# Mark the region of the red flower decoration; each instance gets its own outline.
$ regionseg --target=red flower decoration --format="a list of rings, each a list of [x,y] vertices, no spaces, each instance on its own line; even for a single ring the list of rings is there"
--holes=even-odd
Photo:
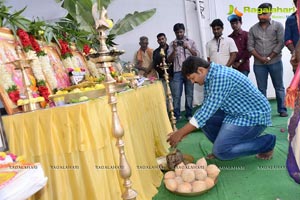
[[[61,39],[59,39],[60,48],[62,57],[64,58],[72,56],[72,55],[71,51],[67,42]]]
[[[20,95],[19,90],[14,90],[16,91],[10,91],[8,94],[8,95],[12,101],[16,104],[18,103],[16,102],[20,99]]]
[[[30,41],[28,33],[22,29],[19,28],[17,31],[17,34],[19,37],[24,50],[27,52],[28,51],[33,49],[32,46],[31,42]]]
[[[112,66],[109,67],[110,72],[115,72],[116,71],[114,67]]]
[[[89,45],[85,44],[83,47],[83,51],[87,56],[89,54],[91,47],[90,49]]]
[[[44,97],[45,100],[48,104],[49,100],[49,97],[50,93],[47,86],[40,85],[39,87],[38,85],[38,90],[40,94],[40,96]]]
[[[33,48],[36,52],[38,56],[43,56],[47,54],[42,50],[41,50],[40,46],[33,35],[29,35],[29,38]]]

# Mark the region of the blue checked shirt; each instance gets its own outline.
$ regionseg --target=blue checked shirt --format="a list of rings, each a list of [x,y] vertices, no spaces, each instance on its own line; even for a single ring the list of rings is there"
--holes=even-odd
[[[212,62],[208,73],[204,82],[204,100],[202,105],[195,113],[193,117],[189,122],[198,128],[205,126],[206,121],[219,109],[223,110],[226,115],[223,123],[233,124],[239,126],[246,126],[265,125],[270,126],[272,125],[271,118],[271,108],[267,99],[245,75],[234,69],[221,65]]]

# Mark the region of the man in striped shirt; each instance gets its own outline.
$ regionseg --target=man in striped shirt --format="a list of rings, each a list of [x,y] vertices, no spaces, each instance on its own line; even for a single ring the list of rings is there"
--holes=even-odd
[[[264,159],[271,159],[277,136],[269,134],[261,135],[267,126],[271,126],[271,108],[267,99],[255,86],[248,78],[238,71],[228,67],[214,63],[210,63],[198,57],[191,56],[183,62],[182,73],[192,82],[200,85],[204,85],[204,100],[202,105],[195,113],[191,120],[185,126],[178,130],[169,134],[169,138],[167,140],[171,146],[176,146],[179,141],[185,136],[197,128],[201,128],[204,133],[213,144],[213,153],[206,158],[212,158],[216,157],[221,160],[229,160],[244,156],[256,154],[257,158]]]

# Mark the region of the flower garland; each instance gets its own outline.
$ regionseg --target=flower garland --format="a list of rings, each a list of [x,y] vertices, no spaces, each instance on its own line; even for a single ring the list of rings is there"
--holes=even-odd
[[[54,73],[50,64],[50,60],[46,53],[41,49],[39,44],[36,40],[34,36],[30,35],[29,34],[29,38],[31,42],[32,46],[35,51],[37,55],[39,60],[42,67],[42,70],[47,81],[50,86],[51,89],[53,90],[57,88],[57,81],[55,77],[55,73]],[[40,80],[45,82],[44,80]],[[49,98],[44,98],[47,99]]]
[[[32,45],[32,47],[35,51],[38,57],[41,56],[45,56],[46,54],[40,47],[40,46],[33,35],[29,35],[29,38]]]
[[[12,79],[12,76],[7,69],[5,63],[11,60],[6,56],[5,48],[0,48],[0,55],[2,59],[0,60],[2,61],[0,64],[0,75],[1,73],[0,80],[0,84],[4,89],[7,92],[8,96],[14,104],[17,104],[17,102],[20,98],[20,94],[19,89],[16,84]],[[11,65],[13,64],[9,64],[7,65]],[[10,66],[13,67],[15,66]]]
[[[69,72],[71,68],[72,69],[74,68],[72,59],[73,57],[71,50],[69,47],[68,43],[65,41],[61,39],[57,40],[59,41],[60,51],[61,51],[61,55],[63,59],[62,61],[64,66],[67,71],[68,72]]]
[[[18,35],[23,46],[24,51],[27,52],[30,50],[33,50],[29,37],[28,33],[22,29],[20,27],[17,31],[17,35]]]
[[[12,79],[12,75],[7,71],[5,63],[9,61],[10,61],[6,56],[5,50],[4,48],[0,48],[0,54],[3,60],[2,61],[0,67],[0,75],[1,73],[0,79],[0,83],[4,89],[7,93],[9,97],[14,104],[17,104],[17,102],[20,98],[20,93],[19,89],[16,84]],[[7,64],[10,65],[12,64]]]
[[[11,77],[11,76],[6,69],[5,65],[1,65],[0,68],[0,74],[1,74],[0,78],[0,82],[3,87],[7,93],[9,97],[14,104],[17,104],[17,102],[20,98],[20,92],[17,86],[13,81]]]
[[[61,53],[62,58],[65,59],[68,57],[72,57],[72,53],[70,48],[69,47],[68,43],[65,41],[61,39],[58,40],[59,42]]]
[[[59,43],[62,59],[63,64],[66,70],[69,75],[69,76],[78,75],[82,76],[86,73],[84,68],[81,68],[78,66],[76,58],[73,55],[71,49],[69,46],[68,42],[64,41],[66,40],[58,39]],[[74,81],[73,84],[75,84]]]
[[[3,87],[6,91],[11,87],[14,85],[16,85],[13,81],[11,77],[11,75],[7,70],[4,64],[1,64],[0,68],[0,72],[1,76],[0,77],[0,82]]]
[[[38,58],[38,56],[42,56],[42,57],[46,56],[46,53],[42,51],[39,45],[35,39],[34,36],[30,35],[25,31],[21,29],[18,29],[17,33],[23,46],[25,53],[27,58],[33,59],[32,64],[31,62],[31,67],[34,75],[37,80],[37,84],[38,91],[41,96],[43,96],[47,103],[49,102],[48,95],[49,97],[50,93],[48,90],[45,83],[45,77],[42,68],[42,64]]]
[[[58,87],[58,83],[56,78],[55,75],[55,74],[50,63],[50,60],[48,56],[46,55],[44,56],[40,56],[38,57],[40,62],[43,67],[42,68],[43,71],[47,81],[51,89],[54,90]]]
[[[38,86],[38,90],[41,96],[44,97],[45,100],[48,104],[49,102],[49,97],[50,93],[47,86],[46,85],[45,81],[44,80],[40,80],[40,82],[39,80],[37,84]]]
[[[96,64],[87,58],[87,67],[89,71],[92,75],[93,76],[97,78],[100,78],[101,77],[101,73],[100,72],[98,68],[97,70]],[[86,56],[90,54],[91,48],[90,49],[89,45],[85,44],[83,47],[83,54]]]

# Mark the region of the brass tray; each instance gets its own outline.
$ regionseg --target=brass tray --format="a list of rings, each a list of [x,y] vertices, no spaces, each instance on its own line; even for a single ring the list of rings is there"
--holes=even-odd
[[[89,81],[85,81],[76,85],[74,85],[64,88],[64,90],[66,90],[70,91],[77,88],[81,88],[94,86],[98,83],[90,81]]]
[[[52,102],[55,102],[56,99],[64,100],[65,105],[66,104],[71,103],[75,103],[71,101],[74,100],[81,98],[79,97],[85,96],[89,98],[90,99],[95,99],[106,95],[106,90],[105,88],[101,88],[101,89],[90,90],[88,91],[84,91],[72,93],[60,94],[54,95],[50,95],[49,98]],[[116,83],[116,90],[117,92],[121,92],[125,90],[127,88],[128,84],[129,83]],[[76,88],[80,88],[83,87],[83,85],[78,84],[78,85],[71,86],[65,89],[66,90],[72,90]],[[84,87],[85,86],[92,86],[90,81],[90,83],[84,83]]]
[[[57,98],[58,99],[63,99],[65,104],[72,103],[72,100],[77,99],[78,99],[83,96],[87,96],[89,99],[93,99],[98,98],[102,96],[105,96],[106,92],[105,88],[101,89],[99,89],[87,91],[78,92],[74,93],[70,93],[54,95],[50,95],[49,98],[51,101],[55,102]]]
[[[214,186],[208,189],[198,192],[183,193],[176,191],[171,191],[166,188],[167,190],[177,195],[190,197],[194,196],[198,196],[203,194],[207,192],[213,188],[214,188],[217,183],[218,179],[218,177],[216,177],[214,183],[215,183]]]

